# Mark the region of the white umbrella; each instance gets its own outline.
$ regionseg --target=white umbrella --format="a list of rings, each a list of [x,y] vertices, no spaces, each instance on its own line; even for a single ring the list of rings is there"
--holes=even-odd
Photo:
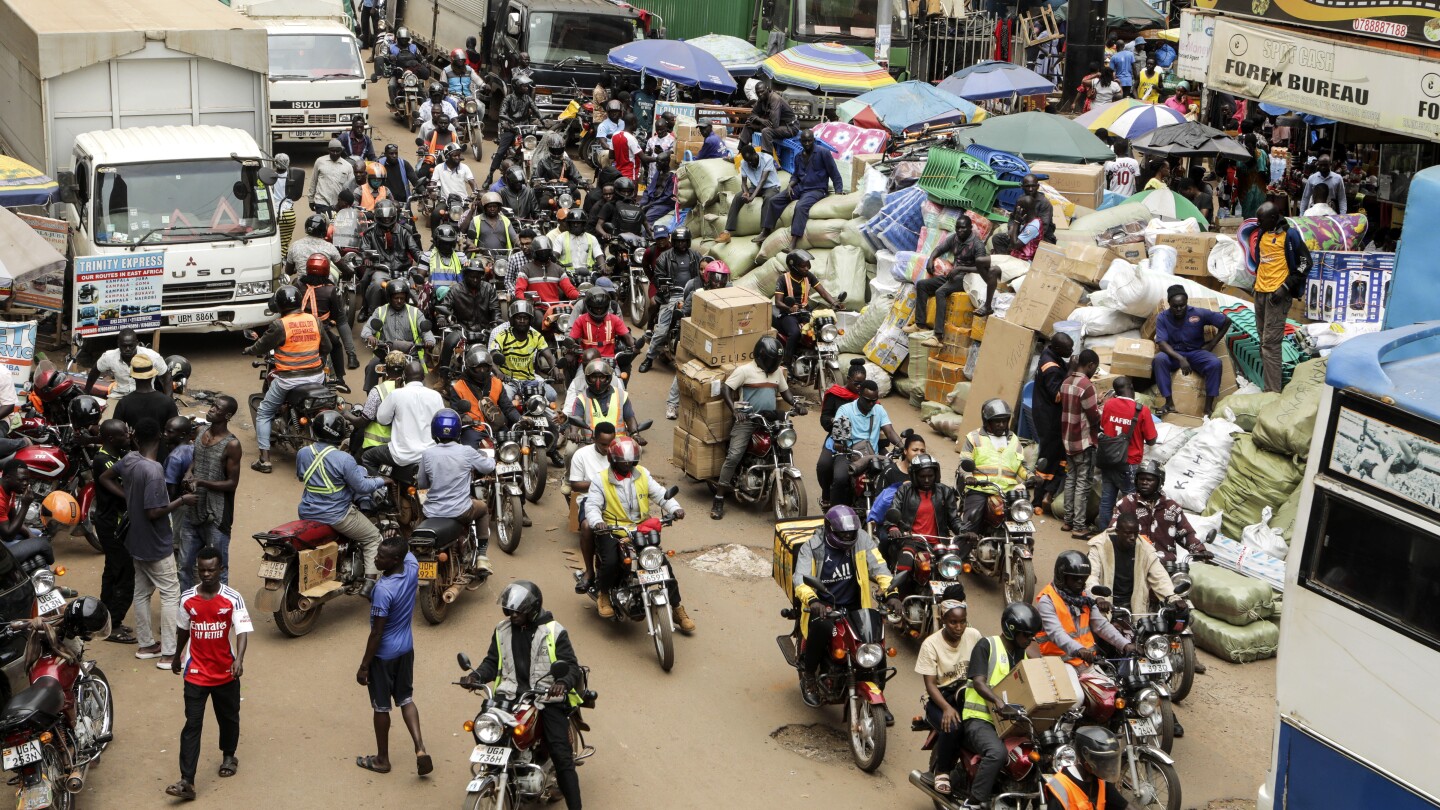
[[[63,271],[66,262],[65,257],[25,222],[8,209],[0,207],[0,276],[8,276],[11,280],[14,288],[50,273]]]

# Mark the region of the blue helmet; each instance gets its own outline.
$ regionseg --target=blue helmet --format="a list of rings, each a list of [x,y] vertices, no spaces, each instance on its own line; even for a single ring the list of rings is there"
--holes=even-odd
[[[461,416],[453,409],[445,408],[436,413],[431,422],[431,430],[432,438],[438,442],[454,441],[459,439],[461,432]]]

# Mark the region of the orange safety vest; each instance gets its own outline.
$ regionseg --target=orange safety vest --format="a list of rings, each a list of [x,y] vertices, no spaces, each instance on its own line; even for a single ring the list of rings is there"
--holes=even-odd
[[[1079,618],[1082,623],[1077,629],[1075,618],[1071,614],[1069,607],[1051,582],[1037,597],[1036,602],[1049,597],[1063,629],[1075,641],[1085,647],[1095,647],[1095,641],[1090,628],[1090,608],[1086,607]],[[1045,656],[1064,656],[1065,652],[1059,645],[1049,640],[1043,630],[1034,639],[1038,643],[1041,654]],[[1078,667],[1085,664],[1082,658],[1070,658],[1065,661],[1072,666]]]
[[[471,404],[471,414],[477,421],[482,423],[486,421],[480,406],[480,400],[467,381],[460,379],[453,384],[453,390],[464,400]],[[498,406],[500,401],[500,396],[503,390],[503,384],[493,376],[490,381],[490,392],[485,396]]]
[[[579,319],[582,326],[581,344],[582,348],[603,348],[610,345],[613,351],[614,331],[612,319],[607,315],[603,320],[603,324],[597,324],[592,316],[587,313]],[[597,338],[597,328],[603,325],[603,330]]]
[[[302,300],[302,312],[312,314],[318,321],[327,322],[331,320],[329,312],[322,314],[318,311],[318,303],[315,292],[316,287],[312,285],[307,285]]]
[[[280,318],[285,331],[285,339],[282,345],[274,349],[275,367],[278,372],[317,371],[324,366],[320,355],[321,337],[319,321],[311,314],[306,312],[297,312]]]
[[[362,187],[362,192],[360,200],[360,206],[367,211],[373,211],[377,203],[382,200],[390,199],[390,195],[388,187],[382,184],[378,190],[373,193],[367,181]]]
[[[1099,781],[1098,801],[1092,802],[1081,787],[1064,773],[1058,772],[1045,777],[1045,786],[1053,795],[1063,803],[1066,810],[1105,810],[1105,785],[1104,781]]]

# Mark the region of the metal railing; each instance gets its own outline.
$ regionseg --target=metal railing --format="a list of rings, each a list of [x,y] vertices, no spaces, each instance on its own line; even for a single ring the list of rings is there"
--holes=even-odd
[[[974,13],[958,17],[932,17],[917,22],[913,33],[910,67],[913,77],[921,81],[936,82],[966,67],[995,58],[998,15],[986,13]],[[1025,48],[1019,29],[1020,21],[1014,19],[1011,34],[1009,61],[1025,64]]]

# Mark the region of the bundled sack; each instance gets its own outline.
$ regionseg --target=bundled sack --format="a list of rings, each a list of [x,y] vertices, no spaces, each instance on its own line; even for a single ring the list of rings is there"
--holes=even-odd
[[[893,383],[893,378],[889,372],[872,362],[867,361],[864,366],[867,375],[867,379],[876,382],[881,398],[888,396],[892,392]]]
[[[918,244],[920,231],[923,226],[923,216],[921,208],[928,198],[922,189],[913,186],[889,194],[879,212],[862,226],[862,231],[875,245],[885,247],[893,251],[914,250]]]
[[[888,373],[893,373],[908,356],[909,348],[908,341],[909,335],[902,330],[913,322],[916,299],[914,286],[907,286],[903,295],[894,300],[884,322],[880,325],[875,334],[865,346],[864,353],[867,359]]]
[[[1273,406],[1282,395],[1274,392],[1245,394],[1237,393],[1227,396],[1216,403],[1214,412],[1223,414],[1229,411],[1237,425],[1247,432],[1253,431],[1259,414]]]
[[[898,281],[904,283],[914,284],[928,276],[927,267],[930,254],[917,251],[899,251],[894,254],[895,258],[891,270],[892,277]]]
[[[1125,260],[1116,258],[1111,264],[1101,281],[1101,290],[1090,295],[1091,305],[1115,309],[1143,320],[1153,314],[1164,300],[1167,288],[1178,281],[1176,276],[1143,271]]]
[[[1267,505],[1261,512],[1261,518],[1259,522],[1247,526],[1242,530],[1241,539],[1242,545],[1262,552],[1282,560],[1288,555],[1288,545],[1283,535],[1276,529],[1269,526],[1275,512]]]
[[[938,414],[945,413],[954,414],[946,404],[940,402],[922,401],[919,407],[922,421],[928,421],[934,416]],[[904,376],[895,378],[897,383],[901,380],[912,379]]]
[[[1095,306],[1087,306],[1074,309],[1067,319],[1081,322],[1084,326],[1083,334],[1086,338],[1093,336],[1114,335],[1141,327],[1144,319],[1111,308]]]
[[[720,158],[697,161],[689,161],[682,164],[676,172],[678,183],[676,197],[681,207],[707,207],[717,199],[722,192],[739,193],[741,189],[739,172],[732,161]]]
[[[1155,424],[1157,435],[1157,439],[1154,445],[1147,446],[1144,451],[1144,459],[1155,462],[1163,467],[1186,445],[1198,430],[1194,428],[1186,428],[1172,423],[1160,421]]]
[[[839,245],[845,245],[860,248],[865,257],[866,262],[873,265],[877,260],[877,252],[875,247],[860,229],[865,220],[859,219],[853,219],[846,222],[837,240]]]
[[[1275,623],[1262,620],[1243,626],[1236,626],[1197,610],[1192,612],[1191,626],[1198,647],[1233,663],[1248,663],[1272,657],[1277,653],[1279,641],[1279,627]]]
[[[942,436],[954,440],[959,440],[964,416],[951,412],[938,414],[930,418],[928,422],[933,429]]]
[[[958,415],[963,415],[970,393],[972,383],[968,381],[962,381],[956,383],[950,392],[945,395],[945,399],[952,411]]]
[[[1210,494],[1205,505],[1206,512],[1224,512],[1223,535],[1230,537],[1239,537],[1244,528],[1259,521],[1264,507],[1278,508],[1287,501],[1304,476],[1304,464],[1291,456],[1277,454],[1261,448],[1252,434],[1241,434],[1236,439],[1230,451],[1228,467],[1224,468],[1223,478]]]
[[[1126,203],[1073,218],[1068,229],[1072,235],[1084,235],[1092,237],[1091,242],[1093,244],[1093,236],[1117,226],[1121,226],[1131,223],[1145,223],[1154,217],[1153,212],[1142,203]]]
[[[1178,262],[1178,251],[1170,244],[1151,247],[1148,251],[1147,260],[1151,271],[1173,276]]]
[[[903,396],[909,400],[909,404],[914,407],[921,407],[924,403],[924,380],[904,375],[899,375],[892,378],[895,389]]]
[[[1212,418],[1206,420],[1191,439],[1165,466],[1165,494],[1177,502],[1185,511],[1198,513],[1204,511],[1212,492],[1223,480],[1235,441],[1234,434],[1242,431],[1231,419]]]
[[[1192,590],[1185,596],[1199,609],[1214,618],[1239,627],[1271,617],[1274,611],[1274,590],[1263,581],[1214,565],[1198,564],[1191,567]]]
[[[762,220],[764,200],[758,196],[752,201],[742,206],[737,217],[737,226],[735,231],[731,232],[732,237],[754,237],[760,233]],[[723,192],[707,210],[707,215],[712,214],[718,216],[719,228],[723,229],[731,201],[740,193],[738,189],[734,192]]]
[[[755,268],[732,286],[748,289],[759,294],[768,299],[774,296],[779,274],[785,272],[785,260],[783,255],[768,259]]]
[[[867,266],[862,251],[857,247],[841,246],[825,252],[816,252],[812,270],[828,292],[837,298],[842,293],[848,294],[842,309],[859,313],[865,305],[865,294],[867,286]],[[811,297],[818,300],[818,296]]]
[[[1255,439],[1261,446],[1279,453],[1307,459],[1316,423],[1321,395],[1325,387],[1327,360],[1319,357],[1299,364],[1275,403],[1259,414],[1254,427]]]
[[[831,248],[840,244],[840,236],[848,224],[848,220],[838,219],[812,219],[807,222],[805,231],[798,244],[792,247],[813,251]],[[789,223],[781,223],[761,245],[759,256],[762,261],[791,250]]]
[[[1183,235],[1198,234],[1202,231],[1200,225],[1192,218],[1176,221],[1168,221],[1155,217],[1148,221],[1143,232],[1146,245],[1150,248],[1155,248],[1159,235]]]
[[[760,245],[756,245],[751,239],[733,239],[725,243],[717,243],[708,248],[709,255],[726,263],[731,271],[732,283],[737,282],[751,272],[759,262]]]
[[[1242,245],[1229,235],[1218,235],[1207,258],[1207,273],[1223,284],[1246,290],[1252,290],[1256,279],[1254,270],[1247,266]]]
[[[842,369],[848,367],[845,355],[860,356],[867,344],[887,318],[896,296],[875,296],[861,312],[859,320],[842,335],[837,345],[837,349],[841,354]]]
[[[1022,277],[1030,271],[1030,262],[1004,254],[990,256],[991,266],[1000,271],[999,281],[1003,284],[1010,284],[1015,280]]]

